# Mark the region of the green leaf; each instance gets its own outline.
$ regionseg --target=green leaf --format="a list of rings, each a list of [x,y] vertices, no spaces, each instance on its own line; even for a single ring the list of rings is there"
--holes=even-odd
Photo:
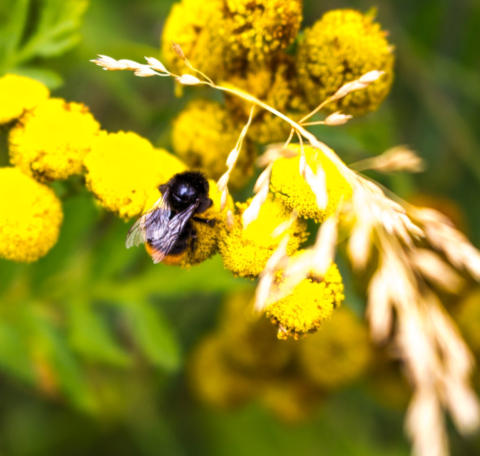
[[[44,83],[51,91],[63,85],[63,80],[61,76],[56,72],[50,69],[33,67],[27,66],[29,67],[19,67],[10,71],[16,74],[30,77]]]
[[[6,69],[10,67],[9,63],[22,37],[26,22],[29,8],[30,0],[3,0],[0,3],[0,24],[3,24],[0,28],[0,74],[3,72],[2,69]]]
[[[29,305],[25,313],[25,317],[28,321],[30,329],[30,340],[32,353],[37,354],[43,361],[54,376],[54,380],[62,393],[77,407],[86,411],[93,411],[95,407],[95,403],[92,395],[82,371],[75,357],[69,348],[66,337],[60,331],[52,322],[47,314],[45,314],[43,309],[37,308],[33,305]]]
[[[162,313],[151,304],[147,302],[139,301],[141,302],[129,302],[125,307],[125,311],[131,331],[131,335],[138,347],[147,358],[156,366],[169,371],[174,371],[180,366],[180,354],[179,345],[174,334]]]
[[[23,46],[19,51],[15,59],[19,63],[30,60],[35,57],[51,57],[59,55],[65,52],[75,45],[79,39],[78,30],[81,24],[84,13],[88,5],[88,0],[40,0],[38,13],[34,15],[38,21],[33,25],[31,34],[27,38]]]
[[[90,195],[85,192],[64,200],[64,218],[60,233],[59,239],[57,243],[47,256],[35,263],[32,270],[33,287],[36,292],[43,289],[48,293],[51,291],[48,279],[52,279],[55,273],[64,271],[67,266],[76,267],[75,265],[71,266],[76,260],[80,261],[78,254],[80,245],[84,242],[89,233],[89,229],[93,226],[97,216],[97,213],[91,199]]]
[[[136,254],[142,254],[140,250],[134,251],[125,249],[125,240],[129,225],[122,221],[112,217],[108,228],[105,232],[102,237],[97,237],[95,247],[95,254],[92,259],[92,264],[90,273],[94,281],[98,281],[107,277],[114,277],[124,271],[127,267],[135,258]]]
[[[117,344],[107,326],[99,315],[96,314],[90,303],[74,300],[69,303],[69,320],[70,342],[73,348],[88,360],[98,362],[103,362],[120,367],[125,367],[131,364],[130,356]]]
[[[4,321],[3,316],[0,320],[0,368],[16,378],[31,384],[35,383],[35,375],[28,347],[25,341],[25,337],[16,321],[12,322]]]

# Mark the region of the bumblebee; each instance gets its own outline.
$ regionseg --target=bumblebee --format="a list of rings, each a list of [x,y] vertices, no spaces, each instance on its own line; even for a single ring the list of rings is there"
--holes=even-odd
[[[176,263],[188,249],[194,250],[197,240],[197,232],[192,221],[203,223],[213,227],[216,220],[197,217],[213,205],[213,201],[208,197],[209,191],[209,183],[201,173],[187,171],[175,175],[166,183],[158,187],[163,196],[154,205],[152,209],[140,217],[130,229],[127,235],[126,242],[127,248],[144,243],[154,263],[165,262]]]

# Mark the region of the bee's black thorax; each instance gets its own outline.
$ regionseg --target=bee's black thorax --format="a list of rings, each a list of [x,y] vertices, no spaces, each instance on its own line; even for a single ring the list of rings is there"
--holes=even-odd
[[[171,209],[175,212],[179,212],[188,208],[189,206],[197,204],[199,208],[194,212],[202,212],[211,205],[211,200],[208,198],[209,186],[208,182],[202,174],[198,172],[183,172],[172,177],[167,184],[162,185],[160,188],[163,194],[168,189],[168,203]]]

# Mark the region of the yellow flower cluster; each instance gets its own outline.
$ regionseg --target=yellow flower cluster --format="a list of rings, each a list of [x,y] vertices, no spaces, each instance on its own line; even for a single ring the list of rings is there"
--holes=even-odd
[[[229,113],[220,103],[206,100],[195,100],[188,105],[173,123],[172,139],[174,150],[190,168],[202,171],[209,177],[217,179],[227,170],[226,159],[238,140],[242,126],[235,123]],[[236,165],[229,181],[233,188],[241,188],[252,175],[255,152],[252,142],[247,139],[244,143]]]
[[[312,383],[321,388],[328,390],[336,388],[350,382],[366,370],[371,357],[371,350],[367,328],[358,319],[350,309],[343,307],[335,311],[331,319],[323,324],[320,330],[300,342],[299,351],[299,363],[302,370]]]
[[[243,75],[241,73],[232,75],[229,80],[231,84],[260,99],[281,112],[288,112],[293,119],[298,116],[297,112],[306,112],[307,108],[298,88],[293,60],[288,55],[284,55],[276,61],[256,66]],[[284,120],[264,110],[257,109],[253,122],[248,132],[249,137],[254,141],[264,144],[284,140],[288,135],[290,127]],[[236,97],[228,96],[226,100],[226,104],[232,115],[242,123],[246,122],[251,108],[250,104]]]
[[[0,92],[2,95],[0,106],[0,124],[7,123],[18,118],[28,111],[32,109],[49,97],[49,91],[47,87],[41,83],[28,77],[12,74],[8,74],[0,78]]]
[[[100,127],[98,123],[90,113],[87,107],[80,103],[68,103],[61,99],[48,99],[24,115],[10,132],[9,139],[10,161],[24,172],[40,180],[49,180],[64,179],[74,174],[81,174],[83,167],[83,160],[90,149],[94,138],[98,135]]]
[[[164,150],[154,148],[149,141],[132,132],[110,133],[103,131],[85,106],[79,103],[69,103],[61,99],[48,98],[48,91],[42,84],[27,78],[11,76],[0,79],[0,89],[14,91],[5,95],[7,101],[3,115],[5,119],[20,116],[9,132],[9,147],[10,161],[16,167],[4,172],[10,177],[11,171],[26,189],[25,194],[31,193],[32,200],[25,199],[25,195],[18,201],[19,207],[26,214],[23,225],[18,221],[19,233],[13,231],[15,217],[19,218],[19,212],[12,209],[17,202],[17,198],[3,201],[5,226],[2,231],[3,241],[0,256],[20,261],[33,261],[44,255],[57,240],[62,210],[53,204],[58,202],[50,189],[35,182],[32,178],[42,181],[62,179],[85,172],[85,182],[87,187],[96,197],[101,206],[125,219],[137,216],[151,209],[161,196],[158,187],[168,182],[173,175],[187,170],[187,166],[178,158]],[[187,266],[202,262],[218,250],[218,238],[224,225],[227,211],[233,209],[232,198],[228,197],[226,209],[221,210],[221,195],[215,182],[209,180],[209,195],[214,204],[201,216],[215,221],[214,227],[193,220],[197,233],[195,247],[184,252],[181,256],[168,258],[165,262]],[[197,140],[203,130],[208,132],[202,139],[202,146],[224,150],[225,156],[237,141],[238,130],[217,105],[207,102],[205,106],[208,116],[202,115],[203,105],[195,103],[190,111],[196,112],[192,121],[208,120],[206,128],[197,132]],[[249,159],[240,158],[240,165],[245,164],[245,168],[237,171],[237,181],[248,175],[248,167],[253,160],[251,144],[247,141]],[[213,174],[218,177],[220,166],[213,155],[205,164],[205,168],[213,168]],[[12,179],[5,179],[3,193],[17,195],[10,187],[14,188]],[[32,94],[32,100],[28,104],[16,90]],[[187,122],[183,124],[180,138],[190,132],[187,114]],[[186,156],[201,152],[193,142]],[[32,211],[35,200],[38,197],[38,211]],[[185,140],[182,146],[189,147]],[[14,110],[14,100],[18,102]]]
[[[264,61],[277,52],[283,50],[293,42],[299,30],[302,19],[302,0],[225,0],[224,6],[223,22],[219,29],[219,34],[224,37],[227,52],[232,55],[233,60],[245,60],[251,63]]]
[[[222,344],[232,364],[253,375],[266,375],[283,370],[291,360],[295,346],[291,341],[280,343],[275,336],[275,329],[268,319],[253,312],[251,290],[249,289],[231,294],[228,298],[220,314],[220,325],[217,332],[222,340]]]
[[[39,183],[16,168],[10,167],[0,168],[0,258],[21,262],[32,262],[42,257],[51,249],[58,239],[59,231],[63,216],[61,204],[51,189]]]
[[[193,0],[182,0],[173,6],[165,26],[162,40],[164,57],[173,70],[182,72],[191,71],[172,47],[172,42],[178,43],[186,56],[194,66],[218,82],[224,81],[253,95],[294,118],[302,116],[325,100],[343,85],[372,70],[382,70],[384,74],[365,89],[354,91],[338,101],[327,104],[323,109],[327,112],[341,111],[357,116],[376,109],[389,92],[392,83],[394,58],[393,48],[386,39],[387,34],[374,19],[373,13],[364,14],[350,9],[330,11],[299,37],[294,55],[290,55],[284,50],[295,41],[302,19],[302,2],[298,0],[214,0],[206,3]],[[261,109],[256,114],[248,135],[255,141],[265,143],[283,140],[290,129],[284,121]],[[245,123],[250,109],[249,104],[227,95],[226,104],[232,118],[240,124]]]
[[[200,2],[196,0],[183,0],[173,6],[164,28],[162,39],[162,48],[165,59],[174,70],[181,71],[185,70],[182,60],[172,48],[172,43],[179,44],[185,55],[197,69],[203,71],[213,78],[222,78],[229,72],[239,68],[247,63],[261,62],[290,45],[298,32],[302,18],[301,0],[236,0]]]
[[[190,363],[189,372],[191,388],[198,398],[211,406],[225,408],[234,407],[240,405],[250,398],[255,391],[256,386],[247,375],[243,375],[234,369],[224,358],[222,340],[215,335],[206,338],[198,345]]]
[[[310,28],[306,30],[298,46],[297,57],[297,68],[299,80],[311,108],[315,107],[339,89],[342,85],[357,78],[371,70],[381,70],[386,73],[378,80],[365,89],[353,92],[337,102],[328,104],[325,109],[332,112],[339,110],[345,113],[357,116],[376,109],[389,92],[393,77],[393,66],[394,60],[393,49],[386,39],[386,34],[374,20],[372,13],[364,15],[357,11],[348,9],[329,11]]]
[[[307,417],[327,393],[354,381],[365,372],[369,364],[371,350],[365,328],[348,308],[339,309],[317,334],[306,337],[298,342],[277,340],[274,328],[265,317],[253,313],[252,294],[248,289],[231,295],[227,300],[220,316],[219,326],[202,341],[193,352],[190,362],[189,379],[194,393],[207,404],[225,408],[241,405],[252,399],[257,399],[283,421],[296,422]]]
[[[281,241],[282,235],[274,236],[274,232],[277,227],[288,220],[290,216],[280,202],[270,196],[262,205],[257,218],[243,230],[242,215],[249,204],[250,200],[245,203],[237,203],[238,212],[235,214],[233,226],[224,225],[219,241],[219,248],[225,267],[236,275],[244,277],[257,277],[263,270],[267,262]],[[287,254],[293,254],[307,237],[306,226],[302,221],[296,220],[287,232],[290,236],[287,250]]]
[[[185,165],[179,160],[164,150],[154,148],[149,141],[132,132],[119,132],[117,133],[102,133],[91,143],[91,150],[84,160],[86,171],[86,185],[95,195],[102,206],[124,218],[129,218],[140,215],[146,208],[147,199],[156,192],[158,186],[166,182],[175,174],[185,170]]]
[[[278,338],[285,339],[292,336],[296,340],[301,336],[307,333],[316,331],[332,314],[334,310],[341,304],[344,299],[342,278],[338,270],[337,266],[333,264],[326,273],[322,281],[311,278],[307,278],[303,280],[285,297],[269,305],[266,309],[266,315],[270,318],[272,322],[278,326]]]
[[[315,173],[317,168],[321,168],[325,174],[328,203],[324,210],[319,209],[314,193],[299,171],[301,150],[300,146],[291,144],[288,148],[298,155],[289,158],[285,157],[275,161],[272,171],[271,180],[271,190],[280,201],[290,210],[294,210],[302,217],[312,219],[320,222],[335,212],[340,203],[351,198],[352,190],[350,185],[336,167],[321,151],[310,146],[304,146],[304,152],[307,163]]]
[[[225,73],[224,56],[225,43],[217,36],[218,26],[221,22],[223,1],[219,0],[200,1],[196,0],[183,0],[174,4],[164,26],[162,38],[162,52],[164,58],[173,71],[181,73],[187,70],[182,59],[172,47],[173,43],[178,44],[185,55],[197,69],[206,73],[211,77],[221,77]]]
[[[299,30],[302,18],[302,0],[236,0],[201,2],[194,0],[183,0],[174,5],[166,22],[162,39],[162,46],[164,57],[173,70],[181,72],[190,71],[172,47],[172,42],[178,43],[193,66],[218,82],[224,80],[247,91],[281,110],[289,111],[306,108],[296,81],[294,59],[285,53],[285,49],[293,43]],[[266,143],[283,139],[289,130],[285,122],[272,115],[258,110],[249,133],[252,139],[261,143]],[[250,106],[230,97],[227,101],[228,115],[237,125],[236,130],[247,121]]]

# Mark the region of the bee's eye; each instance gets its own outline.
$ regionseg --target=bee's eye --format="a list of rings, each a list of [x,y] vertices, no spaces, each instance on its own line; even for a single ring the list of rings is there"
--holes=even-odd
[[[176,200],[179,201],[185,202],[190,201],[195,197],[195,189],[191,186],[183,184],[181,184],[174,190],[173,195]]]

